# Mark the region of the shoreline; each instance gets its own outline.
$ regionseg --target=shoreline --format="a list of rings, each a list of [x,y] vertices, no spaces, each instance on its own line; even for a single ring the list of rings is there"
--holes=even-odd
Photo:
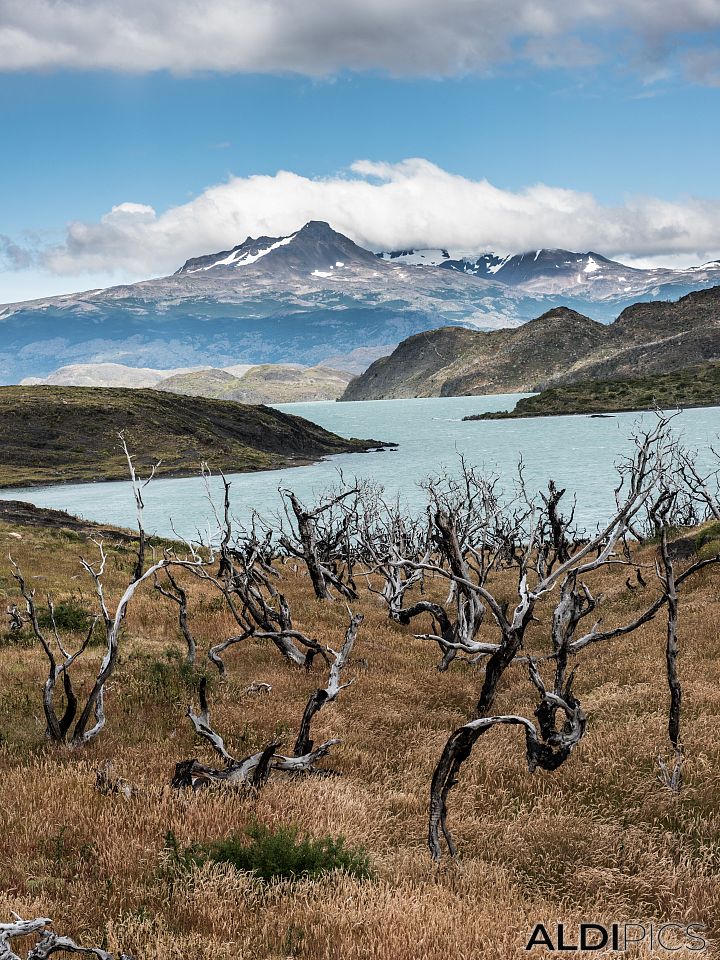
[[[386,442],[370,441],[367,446],[328,453],[317,457],[297,458],[283,458],[276,463],[240,468],[229,467],[222,470],[216,470],[212,475],[251,474],[276,471],[281,469],[310,466],[326,461],[332,457],[358,453],[375,453],[398,448],[399,444],[391,441]],[[92,485],[100,483],[118,483],[130,481],[129,474],[117,474],[119,475],[91,477],[66,477],[52,481],[40,480],[29,480],[5,482],[0,485],[0,497],[6,491],[76,485]],[[155,480],[189,479],[201,476],[199,464],[197,469],[185,469],[162,471],[155,473]]]
[[[539,411],[527,413],[511,411],[500,411],[474,415],[469,415],[462,418],[463,422],[478,421],[511,420],[569,417],[578,417],[599,418],[612,417],[617,415],[651,413],[658,409],[668,412],[680,411],[694,409],[705,409],[720,408],[720,400],[719,402],[706,404],[692,403],[674,406],[611,408],[592,410],[571,410],[563,412],[553,411]]]

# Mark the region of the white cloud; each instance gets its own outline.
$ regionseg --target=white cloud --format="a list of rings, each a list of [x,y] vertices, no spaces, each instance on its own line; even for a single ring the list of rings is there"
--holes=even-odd
[[[720,0],[502,0],[344,0],[151,0],[0,0],[0,71],[53,68],[98,68],[137,72],[167,69],[180,73],[202,70],[273,73],[286,71],[320,77],[343,70],[383,70],[395,75],[450,75],[487,69],[491,65],[519,58],[543,65],[579,65],[613,57],[620,44],[606,42],[610,34],[624,33],[632,46],[646,50],[656,59],[662,51],[676,51],[680,36],[709,32],[720,27]]]
[[[322,219],[370,249],[440,246],[466,252],[493,250],[504,253],[543,247],[560,247],[584,251],[589,249],[618,258],[699,261],[716,257],[720,246],[720,201],[688,197],[674,202],[648,197],[634,197],[617,206],[604,206],[590,194],[537,183],[517,192],[499,189],[485,180],[473,180],[453,174],[423,159],[411,159],[398,163],[357,161],[347,173],[324,179],[310,179],[291,172],[236,178],[209,188],[194,200],[159,213],[141,203],[120,203],[96,223],[71,223],[64,243],[39,254],[45,267],[58,275],[105,274],[113,270],[117,276],[141,278],[175,271],[187,258],[232,247],[250,235],[286,236],[310,219]]]

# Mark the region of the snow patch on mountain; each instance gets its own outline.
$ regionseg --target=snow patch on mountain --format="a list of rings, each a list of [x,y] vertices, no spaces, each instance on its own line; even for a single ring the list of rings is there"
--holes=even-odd
[[[423,266],[436,266],[452,258],[447,249],[437,249],[411,249],[391,251],[382,251],[377,254],[378,258],[385,261],[401,264]]]
[[[249,252],[243,252],[244,245],[233,249],[228,256],[203,266],[185,271],[190,274],[206,271],[221,266],[246,266],[256,262],[276,249],[286,245],[294,239],[295,234],[282,238],[274,243],[253,253]]]

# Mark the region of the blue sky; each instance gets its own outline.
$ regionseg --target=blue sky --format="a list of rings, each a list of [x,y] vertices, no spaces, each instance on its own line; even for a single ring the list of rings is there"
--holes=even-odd
[[[592,221],[579,237],[603,252],[671,262],[713,255],[720,245],[720,97],[716,74],[717,30],[697,29],[647,38],[638,25],[602,36],[596,50],[585,50],[586,37],[571,33],[551,33],[553,60],[569,60],[570,66],[547,65],[547,50],[519,57],[511,44],[499,53],[481,51],[474,68],[454,66],[455,49],[426,76],[418,63],[406,64],[398,45],[398,71],[392,69],[393,48],[383,51],[384,62],[360,57],[360,69],[349,69],[342,56],[314,77],[312,61],[290,75],[282,69],[282,54],[269,45],[266,70],[248,70],[246,64],[214,73],[204,64],[180,76],[162,64],[172,53],[159,46],[150,65],[120,64],[85,63],[82,36],[67,63],[23,61],[0,75],[0,120],[1,128],[0,233],[5,239],[5,257],[0,256],[0,302],[160,273],[216,240],[220,247],[245,239],[234,231],[286,222],[273,206],[292,212],[294,199],[277,187],[268,203],[268,217],[240,211],[209,224],[208,203],[203,204],[202,223],[192,202],[211,188],[239,178],[245,210],[249,177],[290,171],[307,181],[357,179],[350,166],[361,159],[392,165],[417,157],[458,178],[457,188],[484,180],[513,199],[540,183],[556,190],[552,203],[562,206],[562,191],[593,195],[595,214],[578,205],[578,217],[597,220],[595,244]],[[667,244],[645,237],[632,250],[626,203],[637,196],[672,204]],[[315,188],[318,217],[329,218],[340,204],[360,240],[384,246],[384,225],[352,217],[352,200],[331,200]],[[477,232],[458,230],[456,246],[507,247],[513,240],[492,227],[497,210]],[[425,228],[408,219],[407,240],[446,243],[454,240],[453,227],[429,218]],[[120,225],[102,223],[111,208],[128,203],[152,207],[163,231],[131,209]],[[537,241],[565,245],[561,223],[548,237],[538,222]],[[418,58],[434,54],[433,39],[418,39]],[[637,222],[642,233],[655,208],[644,206]],[[289,59],[307,56],[302,35]],[[388,246],[405,235],[386,229]],[[6,0],[0,0],[0,54],[3,49],[2,15]],[[75,234],[66,232],[70,223],[88,225]],[[517,250],[536,237],[518,236]],[[137,254],[147,234],[147,258]],[[226,192],[222,202],[241,204]],[[172,229],[161,219],[170,210]],[[689,222],[684,204],[692,200]],[[620,239],[618,217],[625,225]]]

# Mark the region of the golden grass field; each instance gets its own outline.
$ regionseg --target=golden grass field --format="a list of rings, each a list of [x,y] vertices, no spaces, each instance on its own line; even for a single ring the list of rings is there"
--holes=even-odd
[[[214,765],[212,751],[196,738],[184,712],[195,694],[194,679],[180,664],[184,652],[173,605],[146,588],[129,609],[120,666],[107,691],[107,729],[84,750],[47,744],[39,693],[47,667],[38,646],[1,642],[0,654],[0,923],[14,910],[24,917],[51,916],[59,933],[143,960],[267,960],[276,958],[406,960],[502,960],[546,954],[523,949],[536,922],[686,921],[704,923],[716,944],[720,939],[720,571],[710,567],[688,584],[681,596],[680,621],[685,785],[675,796],[658,781],[658,756],[668,756],[663,614],[632,636],[582,651],[575,692],[589,715],[588,732],[566,764],[554,773],[527,773],[521,732],[496,728],[481,739],[450,798],[449,817],[462,860],[432,865],[426,846],[426,818],[431,772],[450,731],[471,717],[482,669],[458,663],[438,674],[438,648],[411,636],[430,625],[416,620],[412,628],[391,624],[378,598],[364,592],[355,607],[366,616],[346,675],[356,682],[315,718],[314,739],[342,738],[324,763],[341,776],[286,780],[275,774],[255,799],[225,788],[186,794],[168,787],[176,761],[192,757]],[[377,877],[367,882],[340,876],[265,887],[229,867],[204,867],[171,883],[164,867],[163,840],[170,829],[182,844],[221,838],[255,820],[263,824],[294,824],[315,835],[331,833],[368,849]],[[236,757],[248,754],[279,733],[290,753],[306,698],[327,677],[318,658],[311,674],[288,666],[273,646],[251,641],[228,652],[226,679],[208,666],[213,722]],[[76,535],[0,525],[2,555],[11,552],[40,595],[49,590],[56,600],[81,592],[89,605],[93,592],[76,558],[95,549]],[[343,603],[323,604],[311,598],[308,579],[285,569],[283,585],[298,626],[326,644],[338,646],[348,619]],[[207,585],[188,582],[191,625],[199,643],[199,671],[204,671],[206,647],[233,632],[233,623]],[[647,604],[656,587],[650,571],[645,592],[629,593],[622,570],[611,569],[592,579],[592,589],[607,593],[606,622],[629,619]],[[495,710],[533,716],[534,694],[520,665],[509,668]],[[95,770],[106,759],[139,790],[131,799],[102,795],[94,789]],[[108,545],[107,593],[116,599],[132,565],[132,552]],[[18,597],[6,558],[0,564],[2,607]],[[254,680],[273,684],[266,697],[243,694]],[[547,634],[547,617],[531,631],[538,650]],[[82,670],[88,676],[103,650],[94,647]],[[642,559],[650,565],[654,548],[646,547]],[[652,957],[664,955],[646,951],[623,956]],[[510,581],[499,591],[512,598]],[[720,956],[713,945],[703,956]]]

